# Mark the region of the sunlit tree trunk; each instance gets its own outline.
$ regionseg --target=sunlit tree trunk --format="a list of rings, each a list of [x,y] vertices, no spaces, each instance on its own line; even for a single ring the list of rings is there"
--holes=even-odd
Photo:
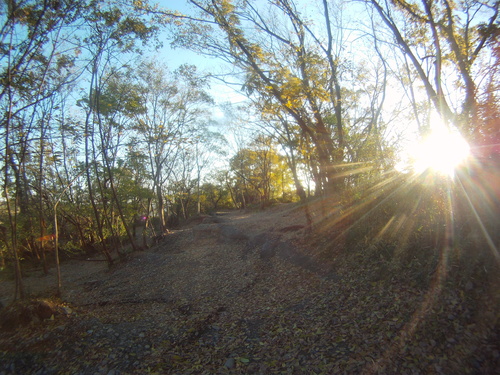
[[[45,140],[44,142],[45,134],[45,129],[42,119],[42,123],[40,127],[40,152],[38,178],[38,191],[39,189],[38,196],[39,223],[40,237],[40,248],[42,256],[42,264],[45,275],[49,274],[48,273],[48,267],[46,259],[45,248],[45,243],[44,239],[46,232],[46,224],[44,216],[43,195],[44,188],[43,183],[43,178],[44,174],[43,170],[44,166]]]
[[[87,187],[89,196],[89,200],[92,206],[95,219],[95,223],[99,240],[102,245],[102,251],[110,267],[114,263],[108,250],[105,242],[101,217],[94,195],[94,185],[92,180],[91,171],[92,166],[96,170],[96,162],[94,157],[93,146],[94,130],[92,124],[92,113],[95,105],[93,91],[94,93],[94,84],[97,79],[97,57],[95,57],[94,66],[92,70],[92,75],[91,84],[89,88],[89,109],[88,107],[85,123],[85,167],[87,182]],[[96,180],[99,178],[96,171]]]
[[[473,77],[475,64],[481,53],[495,43],[498,33],[498,22],[500,2],[496,1],[485,4],[478,2],[457,2],[453,0],[447,0],[440,2],[425,0],[418,4],[406,1],[400,1],[393,3],[383,3],[376,0],[370,0],[371,3],[383,22],[391,33],[402,52],[408,59],[423,85],[426,93],[433,105],[444,121],[451,122],[462,130],[463,136],[470,136],[477,122],[478,110],[476,81]],[[447,63],[446,67],[458,84],[457,88],[462,91],[461,106],[453,106],[449,103],[455,100],[443,90],[444,68],[443,60],[446,56]],[[405,35],[406,27],[398,24],[396,18],[398,14],[404,14],[412,26],[425,32],[430,31],[427,38],[421,38],[421,42],[416,45],[412,39]],[[433,53],[422,60],[417,53],[426,48]],[[429,57],[434,60],[433,69],[425,69],[423,64]],[[480,6],[482,12],[478,11]]]
[[[9,173],[9,165],[11,164],[10,145],[10,128],[11,120],[10,111],[12,107],[9,103],[9,111],[5,125],[5,138],[4,171],[3,191],[5,199],[6,208],[9,220],[10,246],[9,245],[14,262],[15,280],[15,286],[14,299],[17,299],[18,294],[22,300],[25,296],[24,284],[23,282],[19,257],[18,253],[17,214],[18,208],[17,199],[17,195],[15,192],[13,200],[9,187],[10,178]],[[10,90],[9,91],[8,99],[11,99]]]

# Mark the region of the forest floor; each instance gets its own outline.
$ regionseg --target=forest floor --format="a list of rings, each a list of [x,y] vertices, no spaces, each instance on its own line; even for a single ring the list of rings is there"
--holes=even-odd
[[[379,274],[388,270],[379,266],[382,261],[358,262],[353,257],[349,263],[327,258],[312,245],[303,210],[294,203],[252,213],[237,211],[204,218],[170,234],[160,243],[147,250],[130,254],[129,259],[108,269],[105,262],[74,260],[62,264],[63,294],[61,300],[47,299],[54,291],[55,272],[52,268],[48,276],[33,271],[25,280],[28,291],[50,305],[54,314],[10,330],[6,326],[0,333],[0,374],[248,374],[500,374],[500,351],[498,278],[484,284],[475,279],[465,280],[430,276],[428,282],[418,282],[414,270],[387,277]],[[13,281],[1,281],[0,298],[12,295]]]

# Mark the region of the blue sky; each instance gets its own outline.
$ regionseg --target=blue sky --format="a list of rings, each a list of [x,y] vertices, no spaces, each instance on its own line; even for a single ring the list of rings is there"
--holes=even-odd
[[[158,58],[169,66],[172,71],[181,65],[186,63],[196,65],[202,73],[219,73],[223,70],[221,61],[214,58],[199,55],[189,50],[180,48],[172,49],[166,41],[164,46],[158,54]],[[238,94],[231,88],[213,79],[210,91],[217,104],[223,104],[227,102],[238,103],[246,99],[244,96]],[[187,14],[193,14],[193,7],[189,5],[186,0],[152,0],[151,3],[155,3],[170,10],[174,10]],[[223,115],[221,111],[215,108],[215,116],[220,119]]]

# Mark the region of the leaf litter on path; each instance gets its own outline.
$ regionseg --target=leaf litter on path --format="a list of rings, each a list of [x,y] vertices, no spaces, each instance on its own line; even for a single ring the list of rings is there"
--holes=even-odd
[[[482,286],[446,287],[426,290],[405,281],[404,277],[375,281],[368,280],[369,269],[354,265],[337,269],[335,279],[278,256],[263,258],[254,250],[249,251],[244,241],[222,241],[215,235],[194,239],[191,230],[178,231],[174,243],[165,242],[146,251],[134,254],[130,260],[113,268],[73,279],[66,297],[73,312],[67,316],[20,328],[0,338],[0,373],[22,373],[175,374],[411,374],[417,373],[434,374],[494,374],[500,367],[498,301],[481,295]],[[267,220],[241,216],[224,219],[247,233],[249,238],[266,230],[287,234],[287,240],[295,240],[291,231],[281,231],[274,216]],[[295,225],[300,231],[301,219],[291,220],[292,213],[275,211],[272,215],[289,215],[286,226]]]

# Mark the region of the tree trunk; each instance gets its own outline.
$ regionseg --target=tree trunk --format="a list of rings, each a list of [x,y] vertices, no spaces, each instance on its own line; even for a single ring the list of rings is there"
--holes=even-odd
[[[157,207],[158,215],[160,222],[160,233],[162,234],[165,232],[166,224],[164,208],[164,202],[162,190],[160,184],[158,183],[156,187],[157,203]]]
[[[150,216],[152,200],[151,198],[148,198],[147,208],[146,213],[146,217],[142,234],[142,239],[143,247],[145,250],[148,246],[147,241],[147,228],[149,227],[150,223]]]
[[[9,187],[10,176],[9,175],[9,167],[12,155],[11,156],[10,135],[10,129],[12,113],[12,105],[13,101],[12,94],[12,88],[10,84],[7,85],[8,101],[9,105],[5,127],[5,150],[4,148],[5,156],[3,189],[10,227],[11,245],[10,247],[14,261],[15,277],[15,287],[14,300],[16,300],[18,293],[21,299],[25,298],[25,293],[17,247],[17,195],[14,202],[15,206],[12,208],[12,199],[10,198]],[[9,68],[8,82],[9,84],[11,79]]]
[[[110,267],[114,263],[110,255],[106,244],[104,240],[103,228],[98,208],[95,200],[92,181],[90,171],[91,167],[90,156],[90,137],[93,136],[93,130],[91,136],[90,122],[90,118],[92,111],[92,105],[88,110],[85,123],[85,158],[86,176],[88,188],[89,196],[89,200],[92,206],[99,239],[103,247],[102,250]],[[92,82],[90,88],[90,94],[93,90],[93,84],[92,84],[95,79],[95,72],[94,70]],[[91,97],[93,95],[88,95]]]
[[[39,171],[39,182],[38,186],[39,192],[38,208],[39,220],[40,238],[43,238],[45,235],[45,222],[43,214],[43,193],[42,195],[43,187],[43,173],[44,151],[44,128],[42,124],[41,128],[40,141],[40,148]],[[41,240],[40,243],[40,247],[42,255],[42,262],[44,274],[47,275],[48,273],[48,266],[46,261],[45,246],[45,241]]]

